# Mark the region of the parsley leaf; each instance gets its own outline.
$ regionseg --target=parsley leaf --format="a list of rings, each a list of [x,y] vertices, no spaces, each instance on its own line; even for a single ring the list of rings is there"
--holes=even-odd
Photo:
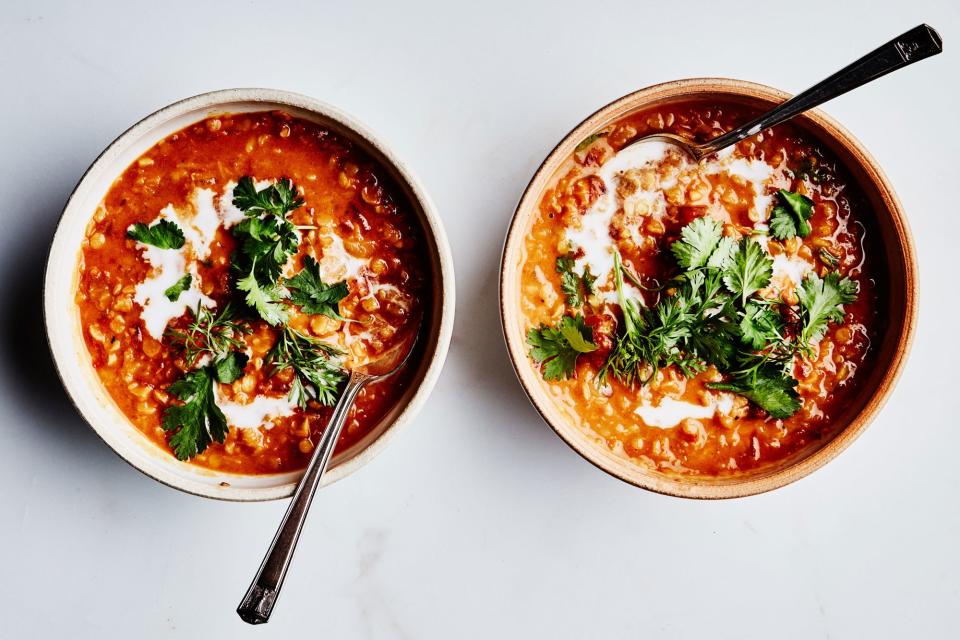
[[[184,245],[185,239],[183,232],[177,224],[168,220],[161,220],[150,227],[143,223],[135,223],[128,228],[126,233],[128,237],[144,244],[155,246],[162,249],[179,249]]]
[[[775,239],[784,240],[797,236],[797,229],[795,219],[786,208],[781,205],[777,205],[772,210],[769,222],[770,233]]]
[[[581,307],[585,301],[585,294],[590,295],[593,291],[593,286],[596,279],[589,270],[589,266],[585,266],[583,276],[578,275],[575,270],[575,260],[572,253],[556,257],[555,267],[560,276],[562,293],[566,296],[566,304],[571,307]]]
[[[237,351],[231,351],[213,363],[214,369],[218,381],[225,384],[231,384],[242,376],[249,358],[245,353]]]
[[[298,197],[296,188],[289,179],[283,179],[261,190],[257,190],[251,177],[243,176],[234,189],[233,204],[243,210],[247,217],[232,228],[232,233],[239,243],[239,249],[234,256],[233,266],[242,277],[237,281],[237,288],[247,293],[246,302],[256,310],[266,322],[274,326],[287,321],[287,314],[280,302],[287,295],[277,282],[287,261],[298,250],[299,240],[295,226],[286,218],[289,213],[303,205],[303,200]]]
[[[837,272],[829,272],[822,280],[816,273],[810,272],[796,291],[801,306],[802,329],[798,340],[805,347],[823,337],[829,322],[841,322],[844,316],[842,305],[854,302],[857,298],[858,288],[856,283],[845,276],[842,280]]]
[[[706,265],[708,268],[723,269],[729,264],[737,250],[737,244],[733,239],[723,236],[711,254]]]
[[[593,342],[593,330],[585,324],[583,315],[573,316],[564,315],[556,326],[541,325],[538,329],[531,328],[527,335],[527,342],[531,346],[530,355],[537,362],[543,364],[543,376],[545,380],[558,380],[574,377],[577,357],[582,353],[588,353],[596,350],[597,346]]]
[[[782,368],[771,364],[762,364],[745,375],[738,376],[730,383],[706,383],[709,389],[730,391],[742,395],[755,404],[763,409],[773,418],[784,419],[794,414],[802,405],[796,390],[797,381],[783,372]]]
[[[583,274],[581,278],[586,292],[589,295],[594,293],[594,285],[597,278],[591,273],[589,265],[585,265]]]
[[[681,239],[674,243],[671,249],[680,266],[686,269],[693,269],[706,266],[711,257],[721,240],[722,234],[722,224],[708,217],[702,217],[694,220],[681,230]]]
[[[288,398],[303,409],[311,399],[328,406],[335,404],[340,385],[346,378],[346,374],[333,357],[342,355],[341,351],[335,347],[317,339],[303,334],[288,326],[280,332],[276,343],[265,359],[266,363],[272,365],[271,376],[289,368],[293,370],[294,376]]]
[[[339,312],[339,302],[350,293],[345,281],[329,285],[321,280],[318,263],[310,256],[305,256],[303,260],[303,269],[292,278],[284,279],[284,284],[290,291],[290,300],[296,305],[300,306],[305,313],[312,314],[321,314],[336,319],[343,319]]]
[[[797,236],[804,237],[808,236],[812,230],[808,220],[813,216],[813,201],[809,198],[800,194],[780,189],[778,195],[780,202],[773,210],[771,214],[770,225],[771,234],[777,239],[784,240]]]
[[[288,221],[273,217],[267,218],[248,218],[233,227],[232,232],[240,243],[239,252],[234,262],[234,267],[241,273],[256,272],[257,280],[267,283],[275,283],[288,259],[297,251],[299,240],[294,226]]]
[[[749,297],[769,284],[772,273],[772,261],[757,241],[752,238],[747,237],[742,240],[732,258],[727,265],[723,276],[723,280],[728,289],[735,295],[740,297],[741,304],[745,305]]]
[[[211,367],[205,367],[187,373],[168,388],[169,392],[184,403],[180,405],[171,405],[164,410],[161,424],[164,430],[172,433],[168,442],[179,460],[186,460],[203,452],[211,441],[223,443],[228,431],[228,426],[224,415],[216,404],[213,390],[214,374]]]
[[[261,284],[256,275],[255,262],[254,267],[247,276],[238,280],[236,285],[238,290],[246,292],[245,301],[248,305],[254,308],[264,321],[275,327],[288,321],[288,314],[282,302],[285,296],[284,290],[278,284]]]
[[[188,273],[180,279],[173,285],[165,290],[164,294],[170,301],[175,302],[183,292],[189,289],[192,283],[192,275]]]
[[[248,217],[258,217],[264,214],[268,214],[281,218],[285,218],[287,214],[303,205],[305,201],[299,197],[292,181],[287,178],[282,178],[273,184],[258,191],[251,176],[243,176],[233,190],[233,205],[245,212]]]

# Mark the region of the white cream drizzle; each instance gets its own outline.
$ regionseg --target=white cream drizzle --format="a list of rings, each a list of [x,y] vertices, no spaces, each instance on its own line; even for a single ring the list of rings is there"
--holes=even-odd
[[[627,171],[661,163],[668,157],[679,158],[681,172],[692,169],[692,162],[668,143],[653,141],[639,145],[628,146],[602,165],[596,174],[604,183],[605,191],[579,219],[579,225],[568,226],[564,233],[564,241],[572,248],[583,252],[575,261],[575,270],[582,275],[587,267],[596,278],[596,286],[602,290],[608,285],[613,267],[613,250],[615,243],[610,234],[610,224],[618,208],[616,188],[621,175]],[[725,174],[738,177],[748,184],[753,192],[753,207],[761,220],[766,219],[774,196],[767,193],[775,178],[775,169],[763,161],[733,156],[733,147],[723,150],[701,165],[700,170],[704,175]],[[624,208],[639,208],[654,217],[661,216],[667,207],[663,191],[672,187],[676,180],[671,178],[647,190],[639,189],[624,199]],[[617,297],[604,292],[604,298],[614,303]],[[636,242],[641,230],[630,228]],[[633,291],[632,296],[642,301],[642,292]]]
[[[149,276],[135,288],[134,299],[142,308],[141,318],[148,333],[157,340],[161,340],[168,323],[181,315],[189,308],[194,308],[200,303],[211,307],[215,307],[215,302],[201,292],[196,262],[207,257],[220,220],[214,205],[214,192],[208,189],[196,189],[191,196],[191,207],[187,210],[178,210],[169,204],[162,210],[157,218],[150,222],[151,226],[162,220],[172,221],[182,230],[185,240],[184,246],[179,249],[163,249],[137,242],[137,246],[143,249],[143,257],[152,268]],[[166,297],[165,292],[189,272],[192,284],[173,301]]]
[[[220,385],[216,383],[214,391],[216,403],[223,413],[229,425],[241,429],[255,429],[261,427],[269,429],[273,427],[273,421],[279,418],[292,415],[298,406],[289,400],[287,396],[278,397],[274,396],[257,395],[248,403],[241,403],[228,399],[221,394],[219,389]]]
[[[325,236],[331,240],[331,245],[322,247],[322,254],[318,261],[321,275],[325,281],[336,282],[346,279],[358,279],[361,275],[361,270],[368,265],[368,260],[352,256],[346,249],[342,238],[335,233],[330,233]]]
[[[642,404],[635,409],[634,413],[639,416],[647,426],[658,428],[667,428],[674,427],[687,418],[700,419],[710,419],[717,414],[728,415],[732,412],[734,399],[731,394],[718,394],[709,404],[703,405],[686,402],[667,397],[662,398],[658,405]]]
[[[584,254],[575,260],[575,268],[581,275],[587,267],[596,278],[596,286],[600,287],[607,282],[614,265],[613,250],[614,245],[609,232],[610,223],[617,209],[616,183],[620,175],[627,170],[661,162],[670,152],[677,153],[672,146],[661,142],[651,142],[644,144],[631,146],[621,151],[601,166],[597,174],[607,189],[580,218],[580,227],[566,227],[564,238],[569,244],[582,250]],[[652,203],[663,198],[662,192],[649,192]]]
[[[791,284],[795,287],[800,285],[804,278],[815,268],[813,264],[797,256],[790,257],[784,254],[779,254],[773,257],[771,283],[782,288],[787,284]]]

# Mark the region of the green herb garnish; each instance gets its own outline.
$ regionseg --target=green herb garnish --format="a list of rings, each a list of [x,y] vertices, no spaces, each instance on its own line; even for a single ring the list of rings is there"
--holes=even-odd
[[[808,236],[812,230],[808,220],[813,216],[813,201],[805,196],[781,189],[777,192],[781,204],[776,205],[771,213],[770,222],[770,232],[776,239],[785,240],[797,236],[804,237]]]
[[[251,176],[243,176],[233,190],[233,204],[244,212],[246,216],[257,217],[266,214],[272,215],[284,220],[288,213],[298,208],[305,203],[299,196],[291,179],[283,178],[263,189],[258,191]]]
[[[143,223],[135,223],[127,229],[126,235],[130,238],[142,243],[164,249],[179,249],[184,245],[185,239],[183,232],[177,224],[168,220],[161,220],[150,227]]]
[[[332,358],[343,355],[339,349],[315,338],[302,334],[287,325],[280,333],[276,343],[266,357],[266,363],[272,366],[272,375],[289,368],[293,370],[294,376],[288,398],[302,408],[306,407],[308,401],[315,400],[324,405],[332,405],[336,402],[338,390],[346,375],[341,367]]]
[[[572,254],[558,256],[555,263],[556,270],[560,275],[562,293],[566,296],[566,305],[575,308],[583,306],[586,295],[590,295],[593,291],[593,286],[596,279],[589,270],[589,266],[585,266],[583,276],[578,275],[575,270],[575,260]]]
[[[318,263],[310,256],[305,256],[303,260],[303,269],[292,278],[284,279],[284,284],[290,292],[290,301],[294,304],[300,306],[305,313],[325,315],[334,319],[343,319],[339,312],[339,302],[348,295],[349,291],[347,284],[343,281],[333,284],[327,284],[323,282],[320,275]]]
[[[213,365],[217,380],[222,383],[227,384],[231,384],[242,376],[249,358],[245,353],[238,351],[230,351],[224,356],[216,360]]]
[[[287,322],[288,314],[282,302],[287,294],[278,284],[269,281],[263,282],[257,278],[256,262],[254,262],[250,272],[245,277],[238,279],[236,285],[238,290],[245,292],[244,301],[257,312],[264,321],[271,325],[276,326]]]
[[[600,132],[591,135],[586,138],[579,143],[574,150],[576,154],[586,149],[592,145],[595,141],[606,136],[608,132]]]
[[[797,381],[782,367],[765,361],[761,358],[755,358],[756,363],[742,371],[734,373],[732,381],[725,383],[708,383],[704,386],[711,389],[730,391],[743,396],[766,411],[773,418],[784,419],[793,415],[802,405],[796,390]]]
[[[746,236],[738,245],[731,258],[724,264],[723,275],[723,281],[729,291],[739,298],[741,305],[745,307],[749,298],[769,284],[772,273],[772,260],[755,239]]]
[[[196,309],[189,309],[191,319],[184,331],[172,329],[168,331],[173,343],[183,350],[188,366],[195,367],[200,359],[207,355],[215,363],[226,358],[230,353],[242,351],[246,347],[242,336],[250,332],[246,325],[236,319],[235,308],[230,304],[226,304],[216,315],[205,305],[198,305]],[[218,376],[221,382],[229,383],[234,380],[226,380]]]
[[[829,322],[839,322],[843,320],[844,314],[842,306],[854,302],[859,288],[855,282],[845,277],[841,279],[838,273],[830,272],[822,279],[815,273],[809,273],[796,292],[800,302],[802,321],[802,329],[799,336],[799,341],[804,348],[809,347],[810,343],[820,339],[826,331]]]
[[[730,335],[736,328],[730,320],[730,296],[723,290],[722,271],[718,268],[691,268],[673,280],[656,306],[642,310],[634,300],[625,296],[623,285],[623,267],[619,252],[614,252],[614,275],[618,298],[623,315],[623,330],[617,338],[614,348],[600,372],[601,380],[611,375],[628,384],[647,384],[661,368],[676,366],[687,375],[693,375],[704,369],[706,362],[722,366],[728,363],[733,355],[734,343]],[[729,253],[728,243],[721,242],[719,225],[711,219],[686,233],[673,247],[674,254],[688,264],[709,264],[717,251],[716,263]],[[705,225],[717,225],[715,230]]]
[[[709,218],[699,218],[686,225],[681,231],[681,238],[671,246],[671,250],[680,266],[688,270],[704,267],[709,265],[719,269],[725,264],[735,248],[733,241],[722,236],[722,225]]]
[[[178,460],[186,460],[203,452],[211,441],[222,443],[227,435],[228,427],[224,414],[216,404],[214,391],[215,373],[213,366],[208,366],[185,373],[184,377],[170,385],[169,392],[184,404],[168,406],[164,411],[161,424],[165,431],[172,433],[169,442]]]
[[[185,291],[189,289],[192,283],[192,275],[188,273],[180,279],[173,285],[165,290],[164,294],[170,301],[174,302],[178,300],[180,295]]]
[[[575,316],[564,315],[555,326],[542,325],[537,329],[531,328],[527,335],[527,341],[531,348],[530,355],[537,362],[543,364],[543,377],[547,380],[556,380],[569,378],[575,375],[577,358],[580,354],[593,352],[598,348],[593,342],[592,329],[585,324],[583,316],[579,314]]]
[[[303,200],[296,196],[297,190],[289,179],[283,179],[261,190],[255,188],[252,178],[245,175],[234,189],[233,203],[244,212],[246,218],[233,227],[232,233],[239,243],[239,248],[234,257],[234,268],[241,276],[237,282],[237,288],[246,293],[246,302],[268,323],[275,326],[287,321],[287,314],[281,303],[287,293],[277,284],[283,267],[297,250],[299,242],[295,227],[287,218],[290,212],[302,206]]]
[[[764,299],[759,293],[770,286],[773,260],[753,237],[743,237],[738,243],[723,236],[721,223],[709,218],[700,218],[687,225],[670,249],[679,266],[677,274],[661,288],[656,304],[645,307],[625,291],[624,276],[631,277],[618,252],[614,252],[614,283],[623,318],[613,349],[599,372],[600,382],[611,376],[629,385],[648,383],[662,368],[675,366],[688,378],[713,365],[726,376],[726,381],[706,384],[708,388],[739,393],[777,419],[789,417],[801,407],[792,370],[795,353],[808,351],[812,342],[821,339],[829,322],[843,320],[842,306],[856,299],[856,283],[831,272],[823,279],[810,273],[797,290],[801,305],[785,316],[783,301]],[[558,327],[543,327],[528,333],[532,359],[546,363],[543,374],[546,380],[572,377],[578,355],[593,349],[592,333],[571,333],[585,340],[586,345],[569,340],[561,328],[589,330],[581,316],[564,318]],[[563,256],[556,261],[564,285],[564,275],[572,270],[572,258]],[[788,193],[783,200],[797,206],[807,206]]]

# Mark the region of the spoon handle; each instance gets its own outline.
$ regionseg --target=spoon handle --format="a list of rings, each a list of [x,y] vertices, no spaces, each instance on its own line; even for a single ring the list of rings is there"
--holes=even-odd
[[[259,569],[237,610],[238,615],[246,622],[252,624],[262,624],[268,621],[291,561],[312,500],[333,452],[341,430],[357,395],[370,379],[368,375],[353,371],[345,388],[335,407],[328,424],[322,435]]]
[[[942,41],[938,33],[929,25],[921,24],[876,49],[815,85],[748,123],[697,147],[699,158],[708,155],[767,129],[884,75],[918,61],[942,52]]]

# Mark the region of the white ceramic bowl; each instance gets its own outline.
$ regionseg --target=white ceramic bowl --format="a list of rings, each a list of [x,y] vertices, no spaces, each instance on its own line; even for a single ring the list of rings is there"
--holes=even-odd
[[[319,123],[357,145],[384,168],[403,192],[421,223],[426,241],[432,286],[424,336],[419,342],[420,358],[409,366],[418,367],[410,385],[391,411],[366,437],[335,457],[322,482],[327,485],[353,472],[382,450],[399,428],[411,421],[426,400],[439,375],[450,342],[455,304],[452,260],[446,236],[434,206],[421,183],[380,139],[349,115],[312,98],[283,91],[260,89],[229,89],[195,96],[172,104],[143,119],[121,135],[91,165],[68,200],[54,236],[45,274],[44,313],[49,343],[59,375],[74,404],[96,433],[122,458],[147,475],[167,485],[197,495],[227,500],[250,501],[277,499],[291,495],[301,472],[252,476],[223,473],[180,462],[141,433],[118,408],[98,378],[85,345],[75,298],[80,248],[86,226],[112,183],[134,160],[160,140],[194,122],[219,113],[279,110]]]

